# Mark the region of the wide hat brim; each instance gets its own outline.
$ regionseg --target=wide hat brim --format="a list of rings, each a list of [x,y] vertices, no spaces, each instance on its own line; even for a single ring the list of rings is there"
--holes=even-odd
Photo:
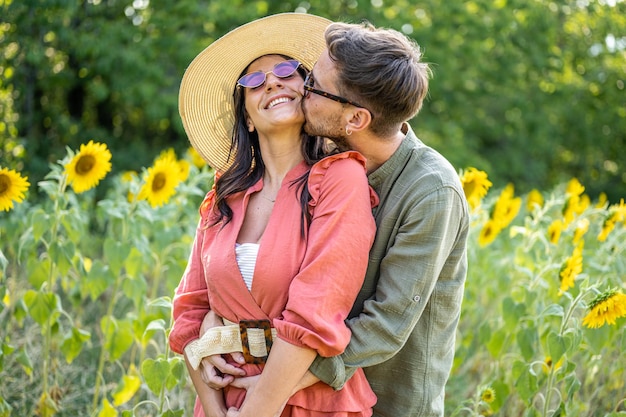
[[[283,13],[262,18],[243,25],[231,31],[208,46],[191,62],[182,79],[179,94],[179,112],[190,143],[208,164],[217,171],[222,172],[228,168],[233,160],[234,155],[230,155],[234,117],[233,93],[239,76],[252,61],[261,56],[271,54],[285,55],[297,60],[310,70],[325,48],[324,31],[332,21],[318,16],[300,13]]]

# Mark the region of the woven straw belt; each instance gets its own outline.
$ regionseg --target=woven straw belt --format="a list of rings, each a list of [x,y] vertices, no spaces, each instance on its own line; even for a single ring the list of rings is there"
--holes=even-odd
[[[202,337],[191,342],[184,349],[189,363],[195,371],[204,357],[219,354],[225,354],[235,352],[242,352],[246,363],[262,364],[266,361],[273,341],[276,337],[276,329],[270,327],[270,320],[242,320],[237,324],[224,319],[224,326],[220,326],[209,329]]]

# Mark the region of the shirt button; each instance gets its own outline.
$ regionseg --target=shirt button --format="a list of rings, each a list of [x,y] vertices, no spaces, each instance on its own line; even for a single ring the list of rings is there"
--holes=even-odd
[[[421,298],[419,295],[415,295],[413,298],[413,301],[416,302],[420,302]]]

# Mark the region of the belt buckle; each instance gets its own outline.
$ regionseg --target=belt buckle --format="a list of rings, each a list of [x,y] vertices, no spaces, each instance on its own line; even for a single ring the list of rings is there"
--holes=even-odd
[[[273,343],[271,329],[271,324],[269,320],[240,320],[239,325],[243,355],[246,363],[253,364],[265,364]]]

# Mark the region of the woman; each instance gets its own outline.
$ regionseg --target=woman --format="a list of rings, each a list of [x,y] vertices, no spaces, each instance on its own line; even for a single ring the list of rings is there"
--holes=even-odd
[[[324,48],[323,32],[329,21],[315,16],[300,14],[283,14],[261,19],[233,30],[203,51],[191,64],[182,80],[180,100],[181,116],[192,145],[216,170],[223,172],[200,208],[201,218],[187,267],[173,301],[174,323],[169,339],[173,351],[184,353],[198,396],[194,416],[225,416],[229,408],[239,408],[241,415],[274,416],[317,355],[332,356],[343,352],[351,334],[344,323],[362,282],[375,229],[370,207],[378,201],[367,186],[364,157],[354,151],[326,156],[323,139],[307,136],[303,131],[304,117],[301,107],[305,71],[302,66],[310,68]],[[290,398],[281,416],[370,416],[375,397],[361,370],[338,392],[321,382],[299,392]],[[235,342],[248,357],[243,369],[250,376],[262,374],[253,393],[229,386],[222,391],[210,389],[202,380],[197,368],[198,351],[210,345],[212,350],[201,355],[229,352]],[[200,324],[210,309],[230,324],[198,339]],[[234,89],[233,101],[224,94]]]

